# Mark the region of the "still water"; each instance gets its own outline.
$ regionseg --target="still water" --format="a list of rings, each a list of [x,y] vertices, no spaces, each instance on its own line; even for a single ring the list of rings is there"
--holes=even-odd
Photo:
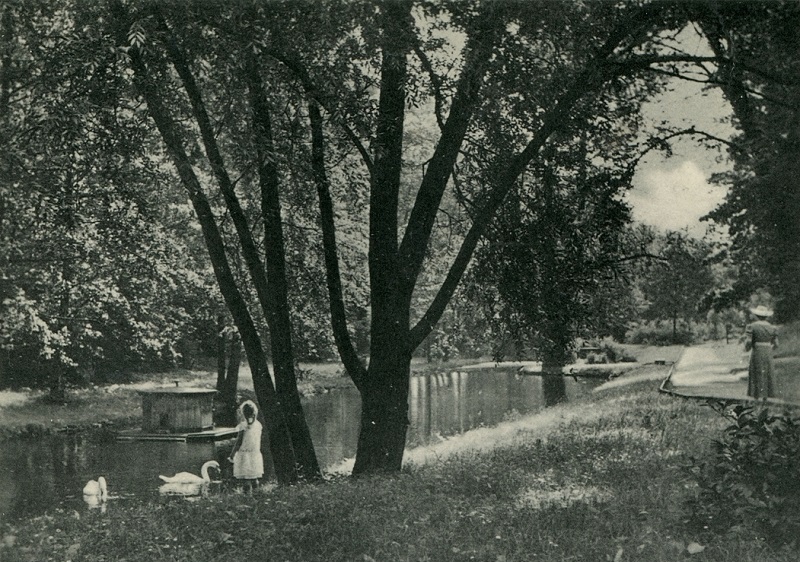
[[[74,508],[79,511],[86,509],[81,491],[86,482],[101,475],[107,478],[111,505],[138,497],[159,496],[159,474],[172,475],[183,470],[199,474],[201,464],[213,458],[223,463],[232,445],[232,439],[214,442],[116,442],[112,436],[92,434],[65,435],[59,434],[41,439],[5,442],[0,460],[0,521],[36,515],[54,507]],[[542,378],[537,376],[517,376],[513,370],[487,370],[413,376],[410,383],[408,447],[412,448],[478,427],[494,425],[515,415],[535,412],[547,406]],[[329,469],[355,456],[359,424],[360,400],[356,390],[342,390],[314,396],[302,401],[321,467]],[[566,379],[567,400],[590,393],[598,381]],[[272,464],[265,453],[265,466]]]

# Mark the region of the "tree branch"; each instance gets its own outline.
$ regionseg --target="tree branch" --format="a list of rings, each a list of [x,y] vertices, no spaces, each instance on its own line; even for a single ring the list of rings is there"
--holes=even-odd
[[[270,304],[270,292],[263,263],[253,238],[246,216],[237,196],[217,144],[215,134],[198,85],[191,70],[188,60],[157,6],[154,9],[159,26],[166,34],[166,46],[168,55],[182,82],[193,109],[193,114],[198,125],[207,157],[220,189],[239,238],[242,252],[265,318],[271,319]]]
[[[609,60],[618,46],[630,36],[635,36],[658,17],[658,6],[648,5],[633,8],[628,18],[621,22],[596,52],[595,56],[573,80],[571,85],[559,98],[557,103],[544,116],[541,125],[523,150],[511,158],[483,198],[472,224],[446,277],[433,301],[421,319],[411,330],[409,345],[416,347],[421,344],[441,317],[471,259],[478,242],[507,194],[528,165],[536,156],[550,135],[562,125],[575,105],[580,99],[620,73],[617,63]]]
[[[434,109],[436,120],[440,130],[444,128],[444,121],[442,115],[443,98],[441,92],[441,81],[436,74],[430,61],[422,49],[418,42],[415,42],[413,49],[423,68],[428,74],[431,81],[431,86],[433,93],[435,109]]]
[[[468,39],[464,69],[458,81],[448,117],[442,128],[441,136],[421,182],[399,251],[399,262],[401,266],[401,291],[409,301],[424,260],[435,218],[474,111],[479,101],[479,95],[487,65],[493,52],[497,36],[503,28],[504,22],[496,7],[486,4],[478,18],[478,30]]]
[[[338,259],[333,203],[330,191],[330,185],[325,168],[324,153],[324,137],[322,117],[315,99],[310,99],[308,104],[312,136],[312,168],[318,196],[329,302],[334,338],[338,351],[347,372],[359,390],[363,389],[366,369],[358,356],[351,340],[347,326],[346,311]]]
[[[334,102],[317,87],[304,66],[297,56],[287,54],[273,47],[268,47],[264,52],[285,66],[299,81],[306,95],[317,103],[331,115],[337,116],[337,112],[333,110]],[[360,155],[368,171],[372,173],[374,164],[369,152],[353,130],[341,119],[337,119],[336,124],[344,130],[345,135],[351,142]]]

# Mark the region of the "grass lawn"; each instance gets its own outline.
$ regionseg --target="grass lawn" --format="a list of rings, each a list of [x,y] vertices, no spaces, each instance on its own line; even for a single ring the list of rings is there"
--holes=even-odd
[[[646,381],[595,393],[587,399],[557,407],[477,433],[481,437],[472,448],[469,433],[432,451],[407,454],[407,466],[396,476],[361,478],[338,477],[323,484],[264,488],[251,495],[221,490],[195,501],[178,500],[119,504],[110,501],[106,513],[95,510],[83,515],[62,510],[0,529],[0,559],[19,561],[213,561],[232,560],[349,561],[483,561],[502,562],[539,560],[632,561],[797,561],[794,548],[772,549],[745,527],[724,535],[714,535],[692,521],[687,502],[698,490],[686,467],[692,457],[705,457],[727,421],[700,402],[658,395],[656,381]]]

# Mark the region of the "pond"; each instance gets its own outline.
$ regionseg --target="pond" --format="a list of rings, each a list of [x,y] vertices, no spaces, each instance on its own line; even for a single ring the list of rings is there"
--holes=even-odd
[[[0,462],[0,521],[33,516],[55,507],[73,508],[79,511],[86,509],[81,491],[86,482],[101,475],[107,478],[110,498],[108,505],[138,497],[158,497],[160,484],[158,474],[171,475],[185,470],[199,475],[201,465],[210,458],[224,462],[232,445],[232,439],[214,442],[118,442],[110,435],[84,434],[59,434],[40,439],[4,442]],[[542,376],[518,376],[514,370],[483,370],[413,376],[410,383],[408,448],[424,445],[480,426],[491,426],[517,415],[535,412],[548,406]],[[359,424],[360,400],[356,390],[342,390],[314,396],[302,401],[321,467],[330,469],[355,456]],[[599,380],[566,378],[567,400],[588,394]],[[272,465],[265,453],[265,466]]]

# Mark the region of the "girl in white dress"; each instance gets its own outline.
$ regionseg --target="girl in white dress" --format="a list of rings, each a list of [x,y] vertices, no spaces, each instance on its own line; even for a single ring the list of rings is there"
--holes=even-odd
[[[261,444],[262,424],[256,419],[258,410],[256,405],[251,400],[247,400],[240,405],[239,411],[244,421],[237,426],[239,431],[229,459],[233,464],[234,477],[239,481],[245,484],[248,490],[252,490],[263,475],[263,458],[260,448]]]

